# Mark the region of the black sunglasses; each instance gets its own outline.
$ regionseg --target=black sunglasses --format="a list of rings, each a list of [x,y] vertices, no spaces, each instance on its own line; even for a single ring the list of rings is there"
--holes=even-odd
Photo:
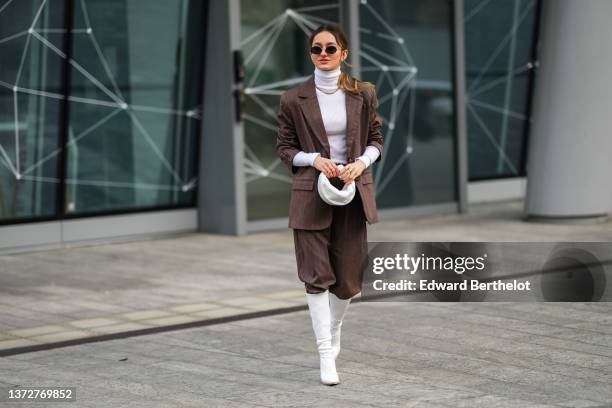
[[[328,46],[325,48],[325,52],[330,55],[336,53],[338,49],[336,46]],[[312,46],[310,50],[311,53],[314,54],[318,55],[322,53],[323,49],[319,46]]]

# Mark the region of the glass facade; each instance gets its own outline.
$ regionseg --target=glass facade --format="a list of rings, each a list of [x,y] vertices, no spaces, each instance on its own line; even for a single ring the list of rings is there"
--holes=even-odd
[[[7,2],[0,13],[0,51],[7,62],[0,67],[0,93],[4,107],[1,114],[2,130],[0,141],[0,219],[7,222],[18,218],[57,217],[193,205],[195,197],[197,148],[201,111],[205,1],[175,1],[82,0],[70,1]],[[66,13],[64,7],[69,4],[75,6]],[[13,93],[13,83],[20,87]]]
[[[123,0],[27,0],[3,2],[0,6],[0,147],[0,224],[190,206],[195,206],[204,63],[206,0],[149,1]],[[446,0],[359,0],[359,47],[352,50],[360,60],[360,79],[376,84],[385,142],[384,158],[373,166],[378,208],[385,209],[458,202],[457,145],[453,48],[453,2]],[[539,4],[539,0],[464,0],[464,15],[469,179],[476,180],[524,175]],[[240,0],[240,46],[244,54],[246,103],[243,115],[247,221],[286,218],[292,177],[276,155],[277,115],[280,94],[305,81],[314,69],[306,50],[306,38],[320,23],[339,23],[342,4],[323,0]]]
[[[539,4],[539,0],[464,0],[465,55],[466,73],[466,106],[468,129],[468,159],[470,180],[525,176],[527,134],[530,111],[530,97],[533,74]]]

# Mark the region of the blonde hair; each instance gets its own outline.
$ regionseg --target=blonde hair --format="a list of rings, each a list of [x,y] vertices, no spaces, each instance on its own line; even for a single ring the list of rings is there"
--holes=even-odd
[[[340,53],[344,50],[348,50],[348,42],[346,36],[340,26],[333,24],[325,24],[318,27],[309,37],[307,45],[308,52],[310,52],[310,48],[312,47],[312,43],[316,35],[322,32],[328,32],[334,36],[340,48]],[[361,81],[342,70],[338,80],[338,87],[344,91],[356,94],[360,94],[361,90],[367,88],[376,88],[374,83],[366,81]],[[348,62],[342,62],[349,67],[353,67]]]

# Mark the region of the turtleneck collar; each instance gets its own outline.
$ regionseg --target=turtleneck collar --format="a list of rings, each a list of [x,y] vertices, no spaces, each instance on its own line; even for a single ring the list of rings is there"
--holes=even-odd
[[[341,73],[340,66],[336,70],[330,71],[324,71],[315,66],[314,74],[314,78],[316,86],[323,89],[329,90],[333,90],[337,89],[338,85],[338,80]]]

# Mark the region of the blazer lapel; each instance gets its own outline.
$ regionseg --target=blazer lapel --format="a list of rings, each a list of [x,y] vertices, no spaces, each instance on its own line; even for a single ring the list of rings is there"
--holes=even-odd
[[[306,123],[310,125],[316,138],[322,143],[326,151],[326,158],[330,158],[330,148],[328,139],[324,125],[316,93],[316,89],[314,81],[314,75],[311,75],[307,81],[301,86],[298,94],[299,98],[298,103],[306,119]]]
[[[345,92],[346,96],[347,128],[346,126],[347,159],[349,163],[355,160],[355,157],[353,149],[353,142],[358,134],[361,121],[360,118],[363,102],[363,97],[349,92]]]
[[[325,157],[330,158],[330,148],[329,143],[316,93],[316,89],[313,74],[302,85],[298,93],[299,98],[298,103],[309,124],[312,126],[313,132],[325,148],[327,156]],[[346,96],[345,98],[347,119],[346,135],[347,155],[348,162],[352,162],[355,158],[353,148],[353,142],[356,136],[359,132],[360,118],[363,102],[363,96],[345,92]]]

